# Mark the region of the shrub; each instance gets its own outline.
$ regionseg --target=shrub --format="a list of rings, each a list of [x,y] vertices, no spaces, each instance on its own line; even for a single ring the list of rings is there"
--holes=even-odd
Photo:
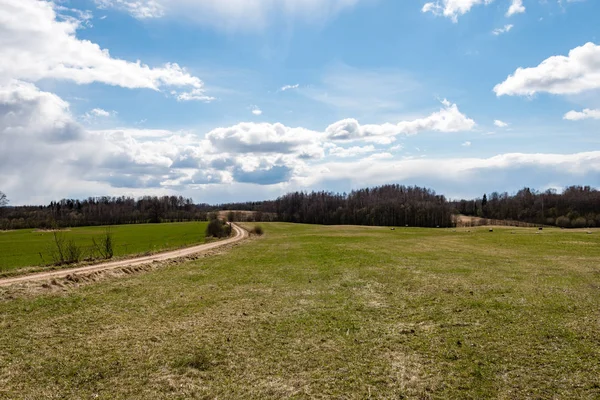
[[[214,219],[208,224],[206,232],[206,237],[211,237],[220,238],[230,236],[231,232],[231,226],[227,224],[223,221],[218,219]]]
[[[264,232],[262,227],[260,225],[256,225],[250,232],[252,234],[258,235],[259,236],[263,235]]]
[[[571,220],[571,224],[573,228],[582,228],[586,227],[586,223],[587,223],[586,219],[583,217],[579,217],[572,221]]]
[[[112,233],[110,229],[111,228],[107,228],[103,236],[102,236],[97,243],[96,239],[92,238],[93,247],[100,256],[105,259],[109,259],[113,257],[114,253],[114,242]]]
[[[228,237],[231,236],[232,231],[232,227],[231,224],[224,223],[223,226],[223,235],[224,237]]]
[[[54,248],[50,250],[51,256],[55,264],[59,265],[79,262],[82,258],[83,252],[82,248],[76,244],[74,240],[66,240],[63,232],[60,232],[55,229],[53,232]]]
[[[69,240],[66,245],[65,252],[66,258],[65,262],[68,263],[75,263],[79,262],[82,258],[83,251],[82,251],[81,247],[76,244],[74,240]]]
[[[571,226],[571,222],[569,218],[564,216],[561,216],[556,219],[556,225],[563,228],[566,228]]]

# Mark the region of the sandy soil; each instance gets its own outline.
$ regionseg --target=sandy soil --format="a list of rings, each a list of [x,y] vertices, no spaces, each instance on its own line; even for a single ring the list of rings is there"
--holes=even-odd
[[[8,286],[14,284],[27,282],[40,281],[58,278],[63,278],[69,275],[79,273],[88,273],[107,270],[152,263],[152,262],[184,257],[200,253],[242,240],[248,237],[248,232],[237,225],[233,224],[235,236],[224,240],[166,252],[159,253],[154,255],[97,264],[89,266],[67,269],[63,269],[55,271],[38,273],[29,275],[0,279],[0,286]]]

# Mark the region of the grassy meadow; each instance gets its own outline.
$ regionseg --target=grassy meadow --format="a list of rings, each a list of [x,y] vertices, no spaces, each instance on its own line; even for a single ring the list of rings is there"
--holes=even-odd
[[[114,256],[119,257],[128,255],[149,253],[202,243],[205,238],[206,222],[184,222],[176,223],[125,225],[114,226],[109,228],[113,235],[114,243]],[[52,252],[56,249],[53,232],[33,229],[22,229],[24,230],[0,231],[0,273],[17,269],[24,267],[49,265],[53,263]],[[105,232],[108,227],[81,227],[59,231],[68,240],[73,240],[83,248],[85,257],[89,256],[92,246],[92,238],[99,239]]]
[[[600,232],[500,228],[491,233],[486,228],[438,229],[307,226],[275,223],[263,225],[266,235],[246,241],[218,254],[149,272],[104,280],[90,285],[33,295],[0,287],[0,398],[21,399],[53,398],[102,399],[279,399],[283,398],[394,399],[596,399],[600,397]]]

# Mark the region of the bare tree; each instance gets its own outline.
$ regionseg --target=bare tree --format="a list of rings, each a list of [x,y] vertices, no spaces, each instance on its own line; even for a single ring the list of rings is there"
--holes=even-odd
[[[0,191],[0,207],[2,207],[6,206],[9,202],[8,198],[7,198],[6,194]]]

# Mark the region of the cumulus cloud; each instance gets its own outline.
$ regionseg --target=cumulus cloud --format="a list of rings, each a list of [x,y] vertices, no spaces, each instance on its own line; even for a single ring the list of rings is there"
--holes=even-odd
[[[575,121],[579,120],[588,119],[600,119],[600,109],[585,109],[581,112],[575,111],[570,111],[564,115],[563,119]]]
[[[142,129],[117,129],[101,130],[85,129],[75,121],[69,110],[69,104],[52,93],[44,92],[31,83],[14,80],[8,85],[0,85],[0,158],[5,175],[0,176],[0,185],[8,191],[26,193],[49,187],[51,182],[59,182],[47,195],[63,196],[73,192],[60,193],[58,189],[68,187],[86,188],[93,187],[124,190],[176,190],[189,189],[199,185],[246,183],[269,185],[292,182],[310,175],[311,168],[327,156],[340,158],[355,157],[365,154],[376,153],[368,159],[375,161],[392,157],[387,148],[377,148],[390,143],[397,134],[414,134],[424,131],[452,132],[473,127],[474,122],[460,113],[456,105],[445,101],[442,109],[424,118],[391,124],[355,126],[347,138],[331,127],[348,126],[348,121],[341,121],[320,132],[300,127],[289,127],[279,123],[243,123],[228,127],[215,129],[199,137],[195,132]],[[333,142],[362,139],[376,143],[363,146],[343,147]],[[102,118],[112,115],[112,111],[96,108],[88,111],[87,115]],[[32,160],[24,166],[23,159]]]
[[[523,13],[527,10],[526,9],[523,5],[523,4],[522,0],[512,0],[511,4],[508,10],[507,11],[506,16],[509,17],[516,14]]]
[[[206,134],[206,138],[211,145],[219,151],[235,153],[267,153],[290,154],[296,152],[301,152],[312,146],[318,145],[321,138],[320,133],[302,128],[291,128],[279,123],[272,124],[268,123],[242,123],[237,125],[225,128],[217,128]]]
[[[101,108],[94,108],[82,115],[81,118],[85,123],[91,124],[101,120],[109,118],[116,115],[118,113],[115,111],[108,111]]]
[[[90,114],[99,117],[109,117],[112,113],[103,109],[99,108],[95,108],[89,111]]]
[[[507,127],[509,124],[503,121],[499,120],[494,120],[494,124],[496,127],[503,128]]]
[[[255,106],[256,107],[253,107],[251,111],[253,115],[258,116],[262,115],[262,113],[263,113],[261,109]]]
[[[34,193],[54,193],[61,186],[58,178],[65,178],[64,160],[59,159],[57,153],[67,158],[66,149],[85,137],[84,129],[76,122],[70,113],[68,103],[51,93],[41,91],[31,83],[13,80],[4,85],[0,85],[0,172],[0,185],[4,191],[15,194],[14,198],[17,203],[20,195],[28,194],[29,198],[33,198]]]
[[[472,7],[482,4],[490,4],[494,0],[438,0],[440,1],[426,3],[421,10],[425,13],[430,12],[436,15],[442,15],[449,18],[455,23],[458,21],[458,17],[465,14],[470,11]]]
[[[206,186],[215,187],[222,197],[209,200],[239,199],[256,185],[266,188],[253,192],[258,198],[269,197],[294,189],[319,188],[326,181],[328,186],[344,183],[339,189],[394,182],[435,186],[439,190],[457,190],[464,181],[469,189],[478,182],[499,184],[492,177],[500,179],[510,171],[519,171],[507,185],[527,184],[539,187],[550,182],[572,183],[572,179],[594,179],[600,172],[600,151],[567,155],[553,154],[505,154],[488,158],[424,158],[409,160],[396,159],[391,153],[393,148],[373,144],[345,147],[328,140],[327,133],[277,124],[246,123],[213,130],[202,137],[193,132],[139,129],[85,130],[70,115],[68,103],[53,94],[41,91],[32,84],[15,81],[0,90],[0,185],[10,195],[14,204],[45,202],[66,196],[163,194],[176,193],[198,196]],[[358,157],[370,153],[374,154],[363,159],[340,162],[349,157]],[[417,126],[434,126],[436,124],[419,122]],[[537,179],[531,183],[526,180],[527,176]],[[548,182],[539,177],[547,176]]]
[[[0,87],[0,185],[10,195],[14,204],[45,202],[66,196],[167,194],[176,193],[197,196],[207,187],[216,187],[223,197],[209,199],[216,202],[239,197],[257,185],[265,188],[253,192],[259,197],[269,197],[294,189],[320,188],[324,181],[331,185],[342,183],[341,190],[347,190],[349,184],[354,187],[393,182],[412,184],[433,185],[443,190],[444,183],[455,189],[461,182],[488,181],[497,170],[500,177],[508,170],[520,169],[518,183],[522,185],[526,170],[538,178],[542,171],[554,177],[561,173],[566,184],[571,179],[598,175],[600,171],[600,152],[579,153],[570,155],[548,154],[506,154],[488,158],[460,158],[404,160],[396,158],[391,152],[400,147],[376,143],[346,147],[338,142],[348,140],[370,140],[378,135],[413,134],[426,131],[452,132],[473,128],[474,122],[460,113],[456,105],[444,100],[442,109],[425,117],[396,124],[360,125],[344,129],[349,136],[340,135],[340,129],[319,131],[276,124],[244,123],[224,128],[217,128],[203,135],[190,131],[135,129],[87,130],[77,123],[69,111],[69,104],[54,94],[42,91],[30,83],[14,80]],[[93,114],[101,115],[109,111],[98,109]]]
[[[460,112],[456,104],[452,104],[446,100],[442,102],[444,107],[437,112],[433,113],[427,117],[408,121],[402,121],[396,124],[389,123],[378,125],[361,125],[356,119],[347,119],[339,121],[327,127],[325,133],[328,139],[334,141],[339,141],[363,139],[369,140],[374,138],[383,137],[391,137],[399,135],[413,135],[425,131],[451,132],[468,131],[474,128],[475,122]]]
[[[33,84],[16,80],[10,80],[7,85],[0,85],[0,124],[1,140],[13,143],[33,140],[47,142],[63,142],[78,139],[82,134],[83,130],[74,120],[69,111],[69,104],[54,94],[41,91]],[[6,149],[7,145],[2,147]]]
[[[536,67],[526,68],[519,68],[503,82],[493,88],[497,96],[508,95],[519,95],[530,96],[540,92],[563,95],[580,93],[589,90],[600,88],[600,46],[590,42],[570,50],[568,56],[553,56],[545,60]]]
[[[112,8],[126,12],[138,19],[144,19],[166,17],[187,18],[199,23],[213,26],[219,29],[252,29],[261,28],[269,24],[270,20],[285,18],[298,18],[309,21],[326,19],[356,4],[361,0],[229,0],[197,0],[193,1],[187,0],[95,0],[98,7],[103,8]]]
[[[0,63],[0,78],[9,78],[30,81],[36,81],[49,78],[72,81],[78,84],[87,84],[97,82],[127,88],[142,88],[160,90],[166,88],[187,89],[190,94],[181,96],[180,100],[195,100],[200,98],[204,85],[200,79],[190,74],[176,63],[168,63],[161,67],[152,68],[138,61],[132,62],[112,57],[107,49],[103,49],[98,45],[87,40],[81,40],[76,37],[77,30],[81,27],[82,20],[76,17],[56,14],[61,9],[52,2],[33,0],[0,0],[0,59],[11,61]]]
[[[502,154],[487,158],[421,158],[398,160],[381,160],[375,163],[368,160],[355,161],[351,163],[341,162],[327,162],[314,169],[312,174],[302,182],[306,185],[316,185],[320,182],[331,181],[332,177],[343,182],[351,182],[356,188],[367,184],[374,185],[395,182],[409,183],[432,186],[440,192],[451,196],[459,191],[468,192],[470,196],[475,195],[484,188],[489,191],[497,190],[501,187],[508,191],[521,189],[524,185],[532,187],[544,187],[553,182],[563,186],[571,185],[574,180],[597,182],[597,177],[600,172],[600,151],[569,154],[540,154],[512,153]]]
[[[493,35],[498,36],[504,33],[506,33],[510,31],[513,27],[513,25],[511,24],[507,24],[502,28],[498,28],[493,30],[492,33]]]

